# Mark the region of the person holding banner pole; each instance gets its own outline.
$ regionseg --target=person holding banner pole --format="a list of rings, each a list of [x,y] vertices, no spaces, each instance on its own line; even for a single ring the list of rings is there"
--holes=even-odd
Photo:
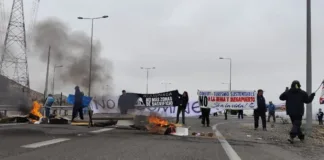
[[[294,143],[294,138],[298,136],[300,140],[300,141],[304,141],[305,136],[302,132],[301,128],[302,122],[302,118],[304,114],[305,110],[304,107],[304,103],[307,104],[311,103],[314,99],[315,93],[308,95],[308,93],[301,89],[301,85],[299,81],[296,80],[292,82],[291,87],[290,89],[286,88],[285,92],[284,92],[280,95],[279,99],[283,101],[286,101],[286,114],[290,117],[292,125],[293,125],[289,134],[290,136],[288,140],[290,143]]]
[[[188,94],[185,90],[184,92],[181,96],[179,93],[180,99],[180,103],[177,110],[176,123],[179,123],[179,118],[181,112],[182,114],[182,124],[185,125],[185,112],[189,99]]]

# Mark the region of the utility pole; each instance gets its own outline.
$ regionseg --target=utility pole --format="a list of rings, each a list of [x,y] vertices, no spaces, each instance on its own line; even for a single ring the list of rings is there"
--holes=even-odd
[[[307,50],[306,57],[306,90],[308,94],[311,94],[312,90],[312,51],[311,32],[311,0],[307,0],[306,8],[307,12],[306,15],[307,13],[306,19],[307,23],[306,32],[307,30],[306,45]],[[313,119],[312,112],[312,103],[308,103],[306,107],[306,134],[309,135],[311,134],[312,130],[312,123]]]
[[[140,68],[146,70],[146,74],[147,72],[146,77],[146,81],[147,79],[146,86],[146,94],[148,94],[148,84],[149,74],[149,70],[154,69],[156,68],[154,67],[149,68],[151,67],[142,67]]]
[[[46,77],[45,86],[44,97],[44,101],[46,99],[48,92],[48,82],[49,74],[49,70],[50,58],[51,48],[49,45],[48,55],[47,66]]]

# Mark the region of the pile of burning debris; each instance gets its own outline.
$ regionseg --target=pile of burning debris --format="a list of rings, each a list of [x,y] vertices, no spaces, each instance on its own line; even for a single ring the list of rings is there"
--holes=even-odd
[[[146,129],[151,133],[165,135],[176,134],[177,131],[185,129],[183,128],[185,127],[180,127],[182,126],[174,123],[172,123],[165,119],[161,116],[156,113],[152,113],[148,118],[148,124],[146,125]],[[187,135],[189,134],[187,133],[186,133]],[[187,127],[186,129],[188,130]]]

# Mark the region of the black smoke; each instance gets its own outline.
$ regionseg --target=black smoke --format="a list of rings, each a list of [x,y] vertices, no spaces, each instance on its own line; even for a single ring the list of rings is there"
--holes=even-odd
[[[57,74],[64,83],[64,87],[70,87],[72,88],[76,85],[80,86],[87,93],[89,81],[90,51],[90,37],[85,32],[79,31],[73,31],[64,23],[58,19],[52,18],[47,19],[37,23],[32,33],[33,45],[32,43],[34,53],[32,54],[39,56],[40,60],[45,63],[47,62],[47,58],[49,47],[50,45],[51,59],[51,67],[56,64],[64,66]],[[99,40],[95,40],[93,43],[92,70],[92,95],[95,94],[95,90],[102,89],[102,86],[107,86],[111,88],[110,84],[112,79],[111,73],[112,69],[112,65],[109,60],[101,56],[101,44]]]

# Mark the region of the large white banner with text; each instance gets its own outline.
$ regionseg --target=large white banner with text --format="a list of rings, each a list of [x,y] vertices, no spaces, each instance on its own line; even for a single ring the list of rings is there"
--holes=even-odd
[[[229,91],[217,91],[199,90],[198,92],[199,106],[209,108],[216,108],[220,110],[230,109],[233,110],[247,110],[256,109],[257,107],[257,95],[256,91],[241,90],[231,91],[231,95]]]
[[[97,98],[93,99],[90,104],[90,108],[92,109],[94,114],[99,114],[116,113],[120,113],[120,111],[118,107],[118,97],[103,97],[99,99]],[[160,114],[165,117],[176,117],[177,111],[177,107],[169,106],[167,107],[149,107],[136,109],[136,113],[142,113],[155,112]],[[197,116],[201,115],[200,109],[198,101],[189,101],[185,113],[186,116]],[[211,114],[217,112],[224,111],[223,109],[219,108],[212,108],[211,110]]]

